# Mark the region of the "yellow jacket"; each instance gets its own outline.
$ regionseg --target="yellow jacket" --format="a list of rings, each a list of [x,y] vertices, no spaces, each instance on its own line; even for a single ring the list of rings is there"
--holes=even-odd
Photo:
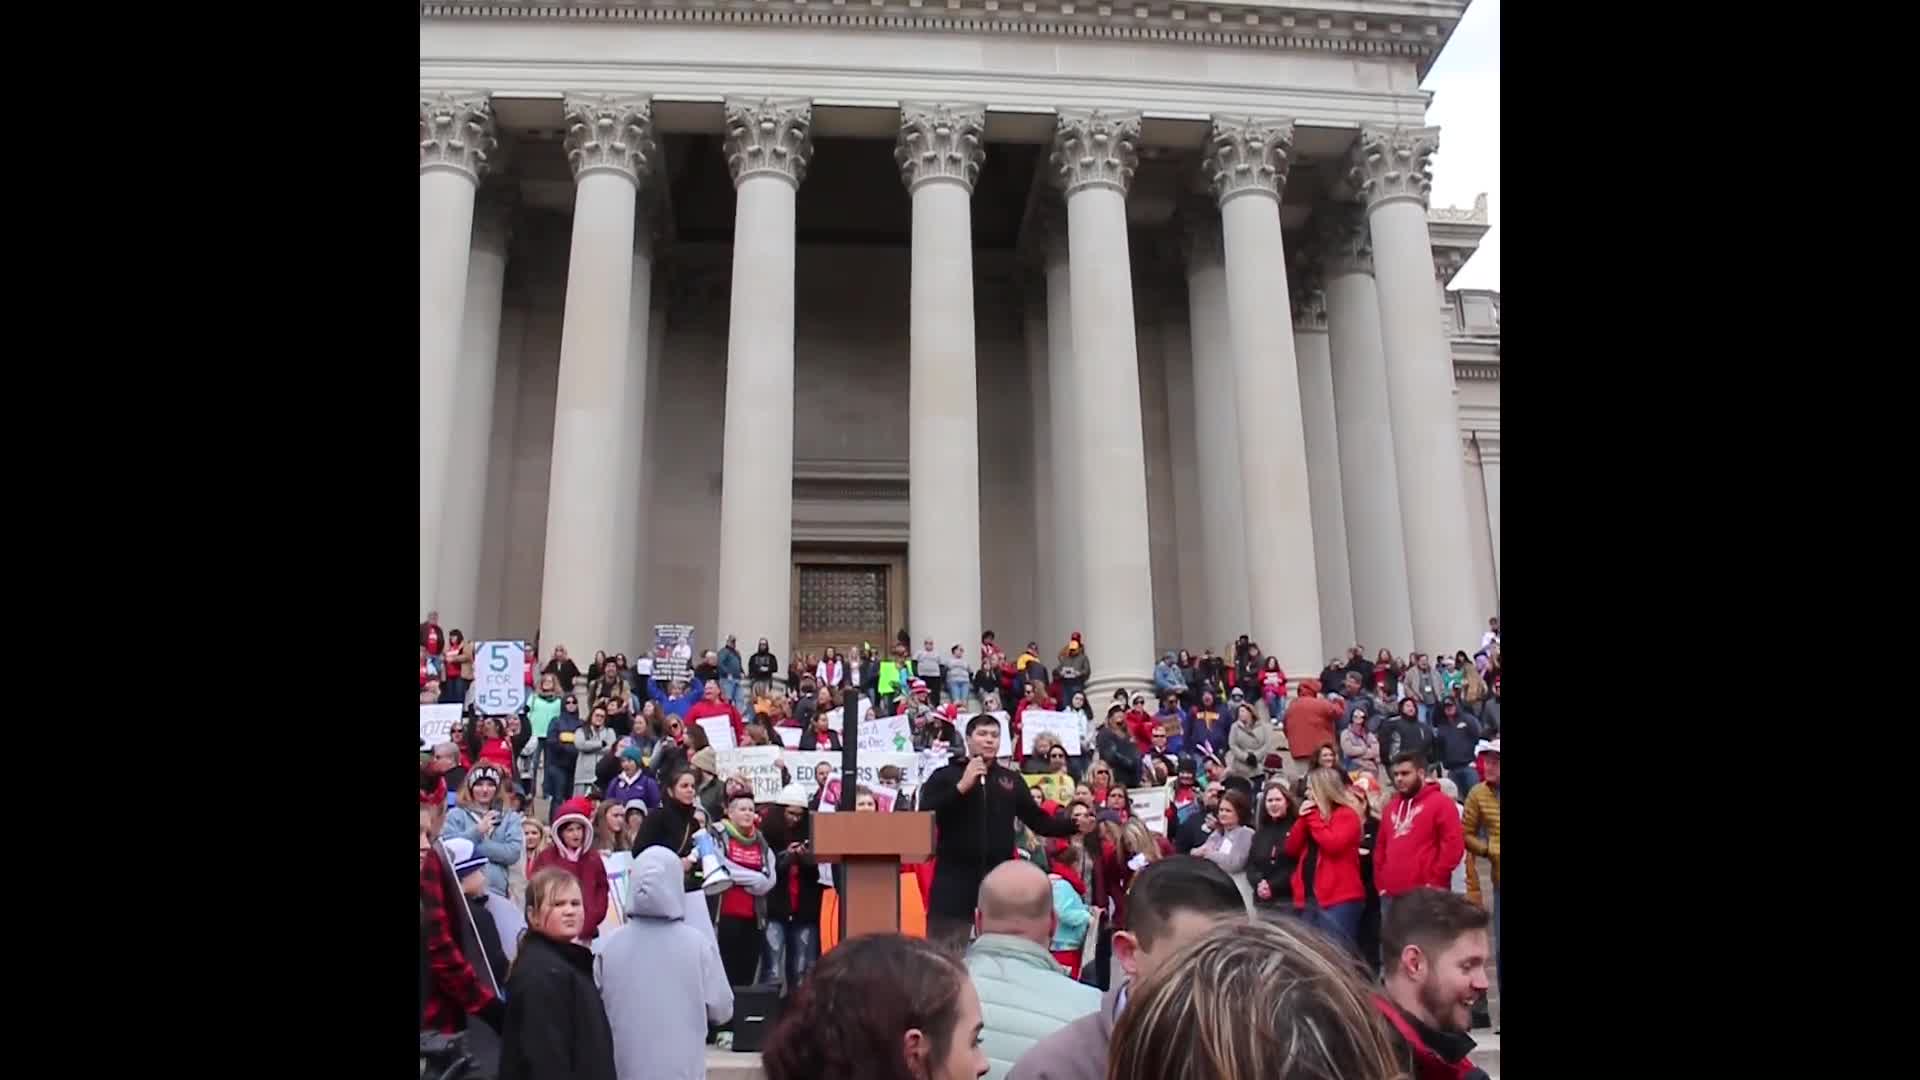
[[[1491,861],[1494,888],[1499,886],[1501,861],[1500,840],[1500,799],[1497,791],[1484,782],[1474,786],[1466,798],[1461,823],[1466,848],[1473,856],[1486,857]],[[1466,880],[1468,899],[1484,907],[1487,903],[1481,898],[1476,862],[1470,857],[1466,862]]]

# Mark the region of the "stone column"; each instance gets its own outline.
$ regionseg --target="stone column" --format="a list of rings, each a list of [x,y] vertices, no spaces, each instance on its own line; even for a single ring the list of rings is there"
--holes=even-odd
[[[912,201],[910,315],[908,624],[917,643],[928,636],[945,645],[976,642],[982,633],[977,382],[970,199],[984,156],[984,106],[903,103],[895,159]]]
[[[1074,434],[1077,447],[1074,476],[1079,498],[1070,541],[1077,555],[1082,583],[1082,630],[1094,666],[1088,689],[1089,701],[1106,697],[1115,686],[1149,686],[1154,656],[1151,564],[1143,513],[1147,505],[1143,436],[1125,200],[1138,160],[1140,113],[1075,108],[1060,110],[1050,156],[1054,182],[1066,197],[1071,299]]]
[[[711,641],[733,634],[750,643],[764,635],[776,657],[788,658],[792,544],[795,300],[795,210],[797,193],[811,156],[811,103],[804,99],[729,98],[725,101],[726,132],[724,148],[737,194],[727,359],[719,552],[718,621]]]
[[[1076,532],[1082,519],[1079,441],[1077,435],[1080,413],[1076,391],[1072,315],[1072,282],[1068,255],[1069,245],[1065,204],[1055,193],[1042,195],[1038,217],[1045,281],[1049,431],[1035,436],[1049,443],[1053,502],[1046,522],[1053,537],[1052,563],[1046,568],[1050,597],[1062,640],[1076,630],[1085,630],[1085,582],[1079,565],[1081,557]]]
[[[420,487],[419,608],[422,615],[436,608],[445,488],[456,420],[453,388],[457,375],[465,313],[476,190],[496,145],[489,96],[483,91],[423,93],[420,104],[420,276],[419,459],[417,465]]]
[[[1035,540],[1035,565],[1038,569],[1034,599],[1035,623],[1043,640],[1064,639],[1070,628],[1064,628],[1053,602],[1053,586],[1057,576],[1057,530],[1054,526],[1054,512],[1057,502],[1054,487],[1054,463],[1051,440],[1051,402],[1046,313],[1046,287],[1043,269],[1036,266],[1022,268],[1023,338],[1027,361],[1029,399],[1034,409],[1031,468],[1033,505],[1031,531]],[[935,643],[943,651],[954,642]]]
[[[1406,547],[1415,648],[1436,653],[1475,648],[1487,613],[1477,611],[1471,574],[1466,571],[1471,555],[1457,418],[1452,401],[1451,354],[1435,315],[1433,257],[1426,214],[1431,180],[1430,159],[1438,144],[1439,128],[1390,128],[1364,124],[1352,154],[1349,178],[1366,208],[1373,246],[1382,340],[1387,360],[1387,386]]]
[[[1294,342],[1297,359],[1309,480],[1315,560],[1318,573],[1323,658],[1339,655],[1356,640],[1352,587],[1344,514],[1326,301],[1316,275],[1309,274],[1303,277],[1301,290],[1293,293]]]
[[[1400,504],[1386,386],[1386,371],[1373,271],[1372,251],[1364,219],[1356,207],[1329,207],[1317,227],[1326,292],[1333,397],[1341,483],[1341,499],[1349,557],[1356,641],[1402,654],[1414,645]]]
[[[1196,598],[1205,605],[1203,640],[1188,647],[1220,649],[1243,633],[1252,634],[1248,586],[1246,526],[1242,511],[1239,452],[1239,420],[1235,389],[1225,269],[1219,215],[1211,205],[1201,204],[1184,213],[1181,232],[1185,252],[1193,378],[1193,424],[1198,472],[1199,516],[1204,568]]]
[[[1500,579],[1500,443],[1498,435],[1483,432],[1476,435],[1476,446],[1480,463],[1481,480],[1486,501],[1496,596],[1498,595]]]
[[[1315,672],[1324,659],[1300,387],[1292,333],[1279,209],[1294,133],[1290,120],[1215,117],[1203,168],[1221,212],[1239,435],[1241,487],[1247,534],[1248,579],[1252,637],[1289,672]]]
[[[445,626],[462,628],[472,641],[500,632],[500,628],[480,625],[477,604],[501,324],[503,291],[509,246],[512,202],[505,194],[490,187],[481,193],[472,234],[459,366],[448,392],[452,398],[450,447],[444,494],[437,600]]]
[[[565,149],[576,187],[557,385],[539,627],[543,650],[564,644],[572,655],[589,658],[596,649],[617,650],[625,624],[615,624],[615,592],[622,584],[619,566],[632,560],[635,537],[620,530],[618,468],[623,459],[630,379],[636,377],[630,352],[635,229],[639,185],[655,166],[650,101],[647,97],[579,94],[564,98]]]
[[[641,472],[645,434],[648,385],[654,240],[650,222],[641,217],[634,228],[629,291],[627,366],[624,398],[618,420],[618,456],[609,479],[608,497],[614,499],[615,534],[624,539],[615,552],[619,557],[612,582],[609,651],[632,654],[644,644],[637,631],[641,563],[647,546],[642,511],[643,483]]]

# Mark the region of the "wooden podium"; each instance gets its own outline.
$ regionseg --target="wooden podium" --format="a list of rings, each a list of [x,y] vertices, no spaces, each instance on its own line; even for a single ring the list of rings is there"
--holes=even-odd
[[[813,817],[813,841],[815,854],[820,861],[845,863],[846,891],[839,904],[842,917],[842,939],[869,932],[897,932],[899,928],[899,891],[902,862],[925,860],[933,850],[933,814],[926,812],[862,812],[838,811]]]

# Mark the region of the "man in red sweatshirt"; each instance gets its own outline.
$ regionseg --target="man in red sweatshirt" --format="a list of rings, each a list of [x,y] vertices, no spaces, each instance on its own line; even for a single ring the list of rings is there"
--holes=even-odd
[[[736,746],[747,746],[744,721],[736,707],[722,698],[719,679],[709,679],[704,682],[702,699],[687,710],[685,721],[686,727],[691,727],[705,717],[729,716]]]
[[[1395,899],[1423,886],[1449,892],[1453,869],[1461,861],[1465,848],[1457,805],[1436,785],[1425,782],[1426,763],[1423,754],[1408,751],[1392,758],[1392,776],[1395,792],[1385,808],[1373,852],[1375,885],[1382,899],[1383,919]]]

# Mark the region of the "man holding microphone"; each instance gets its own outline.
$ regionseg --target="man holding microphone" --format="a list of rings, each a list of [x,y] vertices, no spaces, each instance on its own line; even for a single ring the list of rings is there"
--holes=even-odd
[[[927,777],[919,789],[918,807],[935,815],[937,861],[928,910],[928,937],[963,949],[967,942],[981,880],[997,865],[1014,857],[1013,819],[1017,816],[1038,836],[1072,837],[1075,828],[1067,816],[1051,817],[1039,808],[1020,774],[996,762],[1002,732],[998,718],[979,713],[966,725],[967,757],[956,758]]]

